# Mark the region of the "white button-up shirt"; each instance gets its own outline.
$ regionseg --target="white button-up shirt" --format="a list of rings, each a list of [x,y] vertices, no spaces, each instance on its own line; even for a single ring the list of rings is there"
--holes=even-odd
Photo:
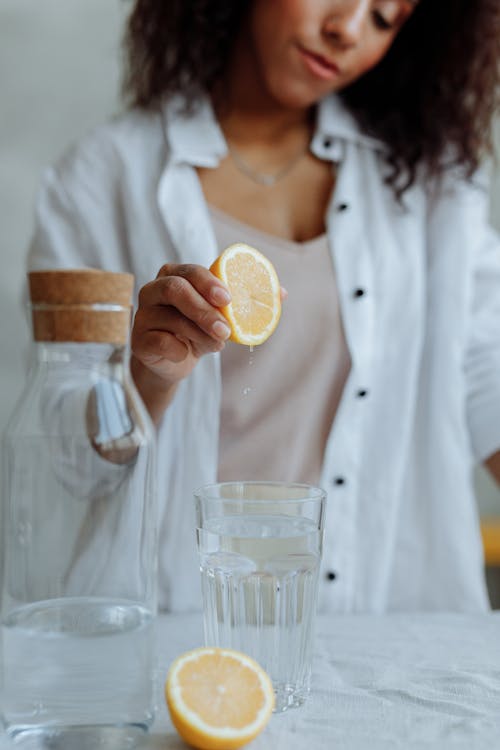
[[[321,159],[342,159],[326,219],[352,367],[326,447],[321,483],[329,495],[319,599],[321,609],[336,612],[424,609],[473,610],[487,607],[478,517],[472,482],[472,466],[500,448],[500,244],[487,223],[487,193],[483,186],[463,183],[453,175],[424,187],[422,180],[405,193],[402,207],[384,182],[383,145],[364,134],[334,96],[321,104],[311,150]],[[216,167],[228,149],[208,103],[189,115],[180,114],[175,103],[159,113],[130,112],[90,134],[45,173],[37,207],[37,222],[29,263],[31,269],[86,266],[134,272],[138,291],[167,261],[210,265],[217,253],[214,233],[195,167]],[[160,605],[175,611],[201,607],[192,489],[217,479],[220,384],[220,355],[203,356],[191,375],[182,382],[158,429],[158,486],[160,506]]]

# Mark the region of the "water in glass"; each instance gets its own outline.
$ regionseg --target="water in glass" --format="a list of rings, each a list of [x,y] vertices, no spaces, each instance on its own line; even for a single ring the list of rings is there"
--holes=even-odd
[[[4,669],[3,710],[10,720],[9,733],[13,738],[23,736],[23,744],[31,737],[32,747],[61,747],[82,748],[99,746],[105,748],[131,746],[153,720],[152,639],[153,614],[140,606],[121,601],[103,600],[91,597],[48,600],[21,607],[11,613],[2,625],[5,658]]]
[[[205,638],[207,644],[236,648],[252,656],[266,669],[272,679],[276,694],[276,710],[280,711],[303,702],[310,689],[311,657],[321,544],[321,534],[317,523],[309,518],[278,514],[272,515],[238,515],[207,519],[198,533],[204,605]]]

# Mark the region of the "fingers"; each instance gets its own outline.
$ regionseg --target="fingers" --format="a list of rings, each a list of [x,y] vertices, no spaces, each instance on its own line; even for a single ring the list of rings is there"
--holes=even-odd
[[[172,264],[163,266],[155,280],[145,285],[139,292],[139,304],[134,321],[131,344],[134,355],[151,368],[171,375],[173,371],[168,368],[167,363],[174,365],[191,361],[207,353],[220,351],[230,334],[230,330],[224,317],[218,307],[229,303],[231,297],[223,284],[206,269],[200,266]]]
[[[209,303],[217,307],[222,307],[226,305],[232,300],[229,291],[223,283],[207,269],[202,266],[191,264],[180,264],[178,265],[166,264],[159,271],[157,278],[164,277],[178,277],[186,279]]]
[[[142,360],[153,352],[157,352],[158,360],[165,357],[175,362],[181,361],[187,354],[186,347],[190,348],[197,357],[207,353],[220,351],[224,346],[224,340],[220,338],[216,339],[207,334],[194,323],[183,315],[176,308],[169,306],[155,306],[148,308],[139,308],[135,317],[131,343],[134,353]]]
[[[190,347],[188,342],[181,341],[174,335],[168,332],[159,330],[149,330],[144,332],[142,336],[132,337],[132,351],[137,358],[147,366],[152,367],[162,361],[167,360],[173,364],[177,364],[185,361],[190,352]]]
[[[145,285],[141,290],[139,296],[139,308],[156,307],[160,308],[171,307],[179,311],[187,320],[191,321],[206,334],[219,341],[224,341],[230,336],[230,330],[224,317],[217,307],[227,304],[230,300],[229,293],[221,282],[206,269],[200,266],[188,265],[163,266],[156,280]]]

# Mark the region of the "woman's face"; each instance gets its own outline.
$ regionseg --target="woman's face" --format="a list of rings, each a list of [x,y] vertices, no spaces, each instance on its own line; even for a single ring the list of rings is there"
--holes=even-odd
[[[384,56],[404,23],[412,12],[418,0],[254,0],[250,17],[250,36],[261,79],[269,94],[284,107],[307,107],[331,92],[340,90],[353,82],[377,64]]]

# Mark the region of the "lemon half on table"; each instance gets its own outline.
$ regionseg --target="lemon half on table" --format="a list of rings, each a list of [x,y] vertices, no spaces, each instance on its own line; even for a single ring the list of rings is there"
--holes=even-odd
[[[236,650],[204,647],[183,653],[170,665],[165,688],[165,697],[172,721],[183,740],[195,748],[202,750],[236,750],[254,739],[269,722],[275,702],[273,687],[270,678],[258,663],[246,655]]]

